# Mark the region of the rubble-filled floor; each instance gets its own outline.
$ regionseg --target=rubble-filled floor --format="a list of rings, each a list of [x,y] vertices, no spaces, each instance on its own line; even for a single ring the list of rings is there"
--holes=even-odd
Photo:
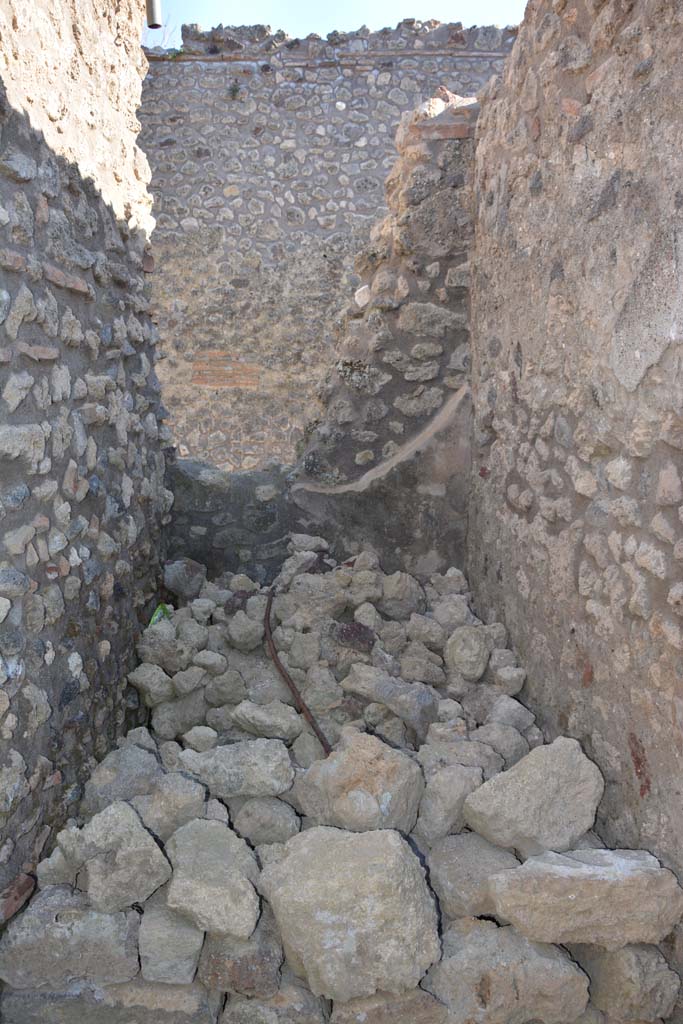
[[[38,893],[0,939],[1,1019],[6,1024],[485,1024],[656,1021],[672,1013],[680,983],[658,947],[683,914],[683,893],[674,875],[646,851],[607,851],[592,828],[604,786],[602,775],[572,738],[546,743],[524,701],[525,673],[508,647],[505,625],[481,622],[472,610],[466,579],[457,568],[423,582],[401,572],[385,575],[371,551],[336,565],[323,539],[294,535],[273,597],[244,575],[207,581],[205,568],[186,560],[167,565],[165,583],[179,607],[163,607],[139,643],[140,664],[128,678],[150,711],[149,725],[131,731],[93,772],[85,788],[79,816],[58,835],[53,853],[38,866]],[[284,680],[288,673],[332,751],[327,754]]]

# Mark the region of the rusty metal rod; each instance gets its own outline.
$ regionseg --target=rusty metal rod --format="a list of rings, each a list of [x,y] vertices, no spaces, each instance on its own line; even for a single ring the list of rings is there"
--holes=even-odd
[[[321,744],[326,755],[332,753],[332,748],[322,732],[315,718],[303,699],[294,681],[280,660],[278,653],[273,640],[271,625],[271,611],[275,592],[274,588],[270,588],[264,619],[264,624],[267,646],[272,659],[278,672],[290,690],[295,700],[299,712],[303,715]]]

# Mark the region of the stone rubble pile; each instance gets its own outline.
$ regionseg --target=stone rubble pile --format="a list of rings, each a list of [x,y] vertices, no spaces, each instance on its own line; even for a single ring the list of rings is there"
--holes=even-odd
[[[454,568],[423,583],[401,571],[386,576],[371,551],[336,565],[322,538],[293,535],[272,606],[273,643],[334,751],[326,756],[263,644],[268,593],[246,576],[228,575],[210,583],[204,567],[186,559],[166,565],[165,584],[181,605],[147,628],[139,643],[140,664],[128,677],[150,711],[149,727],[135,728],[95,768],[84,789],[80,819],[70,821],[38,868],[39,892],[0,939],[1,1017],[4,1024],[351,1024],[542,1024],[655,1022],[672,1014],[680,982],[657,947],[683,915],[683,892],[674,876],[646,851],[605,850],[591,829],[603,791],[602,775],[572,738],[546,743],[530,712],[516,697],[526,682],[501,623],[484,624],[473,613],[464,574]]]

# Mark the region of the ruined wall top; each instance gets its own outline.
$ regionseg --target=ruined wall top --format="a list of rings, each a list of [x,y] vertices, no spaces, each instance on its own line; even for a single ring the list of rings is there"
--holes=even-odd
[[[405,19],[394,28],[386,28],[373,32],[364,26],[353,32],[332,31],[324,38],[312,33],[303,39],[289,37],[283,30],[274,31],[268,26],[218,26],[205,32],[196,24],[182,25],[183,55],[229,60],[265,60],[286,63],[299,59],[336,60],[344,56],[373,56],[391,52],[432,54],[444,51],[486,53],[508,53],[517,34],[517,27],[475,26],[464,30],[462,23],[443,23],[433,20]],[[153,50],[149,52],[153,60],[163,55],[164,51]]]

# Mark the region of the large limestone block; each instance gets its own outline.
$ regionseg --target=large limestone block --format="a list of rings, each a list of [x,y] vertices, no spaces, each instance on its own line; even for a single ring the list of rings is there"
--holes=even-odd
[[[235,724],[247,732],[260,737],[279,739],[283,741],[292,742],[301,732],[305,721],[291,706],[280,701],[273,701],[266,704],[258,704],[247,700],[242,702],[233,710],[232,717]]]
[[[490,653],[489,645],[483,628],[469,625],[457,627],[447,641],[444,650],[444,659],[449,670],[458,674],[468,682],[476,682],[483,676],[488,664]]]
[[[439,699],[430,688],[418,682],[408,683],[373,666],[357,663],[352,666],[342,683],[344,691],[372,702],[382,704],[414,730],[419,740],[424,740],[430,724],[437,720]]]
[[[300,831],[300,820],[293,808],[280,799],[273,797],[251,798],[243,803],[235,815],[233,821],[234,829],[254,846],[276,843],[283,843]]]
[[[466,797],[483,783],[483,774],[481,768],[454,765],[439,769],[430,774],[420,802],[418,820],[414,830],[429,843],[433,843],[450,833],[460,832],[464,825],[464,805]]]
[[[141,903],[168,880],[171,874],[171,866],[151,835],[143,826],[139,817],[129,804],[118,800],[93,817],[82,829],[68,828],[58,834],[57,843],[67,863],[77,871],[77,887],[87,892],[92,906],[99,911],[110,913]]]
[[[560,737],[549,745],[537,747],[509,770],[496,776],[470,795],[465,802],[465,819],[469,827],[496,845],[517,849],[525,857],[549,850],[566,851],[593,825],[596,811],[604,789],[603,778],[598,768],[584,755],[578,741]]]
[[[146,982],[140,978],[126,983],[102,986],[93,989],[80,985],[67,992],[29,992],[5,991],[0,998],[1,1021],[5,1024],[214,1024],[223,998],[219,993],[209,993],[200,985],[175,985]]]
[[[134,797],[130,802],[140,816],[146,828],[163,841],[184,824],[198,817],[203,817],[206,803],[206,792],[204,786],[179,772],[171,772],[160,777],[151,792],[147,795]]]
[[[140,926],[139,943],[141,974],[146,981],[173,984],[190,984],[194,979],[205,933],[185,917],[167,905],[167,886],[152,896],[144,906],[144,912]]]
[[[448,1024],[448,1008],[420,988],[410,992],[399,994],[377,993],[376,995],[352,1000],[346,1003],[335,1003],[329,1024]]]
[[[15,989],[66,989],[72,982],[86,978],[95,983],[124,982],[134,977],[139,969],[137,956],[139,917],[133,910],[123,913],[101,913],[91,908],[84,894],[73,891],[69,886],[54,886],[41,891],[21,914],[11,921],[0,940],[0,978]],[[0,1009],[0,1020],[5,1020],[4,1005]]]
[[[519,868],[519,863],[514,855],[493,845],[475,833],[448,836],[435,844],[428,858],[431,884],[438,898],[442,911],[451,918],[489,916],[493,915],[495,911],[489,887],[490,878],[501,872]]]
[[[110,752],[91,774],[86,784],[80,810],[83,817],[90,817],[107,807],[111,803],[118,800],[128,800],[139,795],[150,793],[163,776],[163,770],[155,754],[136,745],[131,744]]]
[[[287,960],[315,994],[342,1001],[383,991],[396,992],[415,987],[426,970],[439,956],[436,910],[420,863],[399,833],[387,830],[362,833],[351,833],[324,827],[314,827],[287,841],[284,859],[268,865],[261,876],[261,888],[272,907],[281,932]]]
[[[334,826],[357,832],[386,828],[410,832],[415,823],[424,787],[424,781],[421,769],[411,758],[370,735],[347,730],[343,735],[337,750],[324,760],[314,762],[297,783],[297,793],[303,813],[318,824]]]
[[[164,618],[145,630],[138,644],[137,649],[141,663],[157,664],[170,676],[187,668],[191,662],[194,651],[191,646],[177,637],[175,626],[170,620]]]
[[[610,952],[594,946],[576,945],[571,947],[570,953],[590,978],[591,1002],[613,1020],[626,1021],[655,1021],[660,1018],[668,1018],[673,1011],[680,987],[680,980],[677,974],[670,969],[662,953],[655,947],[637,943]]]
[[[431,740],[420,747],[417,753],[417,759],[422,766],[427,779],[445,767],[460,765],[466,767],[482,769],[484,779],[489,779],[503,769],[503,758],[487,744],[463,737],[446,740]],[[452,733],[455,738],[458,733]],[[466,805],[462,807],[464,813]]]
[[[280,968],[284,957],[278,930],[271,909],[266,905],[256,928],[248,940],[241,940],[226,936],[208,935],[202,949],[197,979],[210,989],[243,995],[252,998],[270,998],[277,993],[280,979]]]
[[[378,603],[378,610],[388,618],[401,621],[408,620],[413,613],[420,613],[424,611],[426,606],[426,598],[422,587],[414,577],[399,571],[389,576],[385,576],[382,582],[382,596]]]
[[[195,726],[205,724],[207,705],[201,687],[178,699],[158,704],[152,710],[152,728],[155,735],[163,740],[171,740],[182,735]]]
[[[220,1019],[220,1024],[326,1024],[327,1016],[324,1009],[323,1001],[302,986],[288,982],[283,984],[278,992],[270,998],[262,998],[248,999],[241,996],[229,997],[226,1007]]]
[[[201,753],[185,749],[180,756],[182,764],[208,787],[212,794],[219,798],[277,796],[290,788],[295,777],[287,749],[282,741],[274,739],[256,739],[217,747]]]
[[[670,932],[683,913],[683,892],[672,872],[661,867],[657,859],[644,851],[578,850],[565,855],[549,852],[529,860],[517,870],[494,876],[489,883],[497,914],[529,938],[541,942],[597,944],[611,951],[631,943],[657,943]]]
[[[422,986],[449,1008],[448,1024],[526,1024],[530,1021],[539,1021],[545,1024],[566,1024],[575,1020],[584,1010],[588,1001],[588,979],[563,950],[530,942],[509,927],[499,928],[492,922],[467,918],[456,922],[445,932],[443,959],[429,971]]]
[[[253,854],[244,840],[238,837],[225,823],[215,820],[197,820],[181,827],[167,842],[166,851],[173,865],[173,875],[167,893],[167,905],[188,917],[200,930],[219,935],[227,935],[246,940],[253,932],[259,917],[259,900],[253,884],[258,880],[258,866]]]

